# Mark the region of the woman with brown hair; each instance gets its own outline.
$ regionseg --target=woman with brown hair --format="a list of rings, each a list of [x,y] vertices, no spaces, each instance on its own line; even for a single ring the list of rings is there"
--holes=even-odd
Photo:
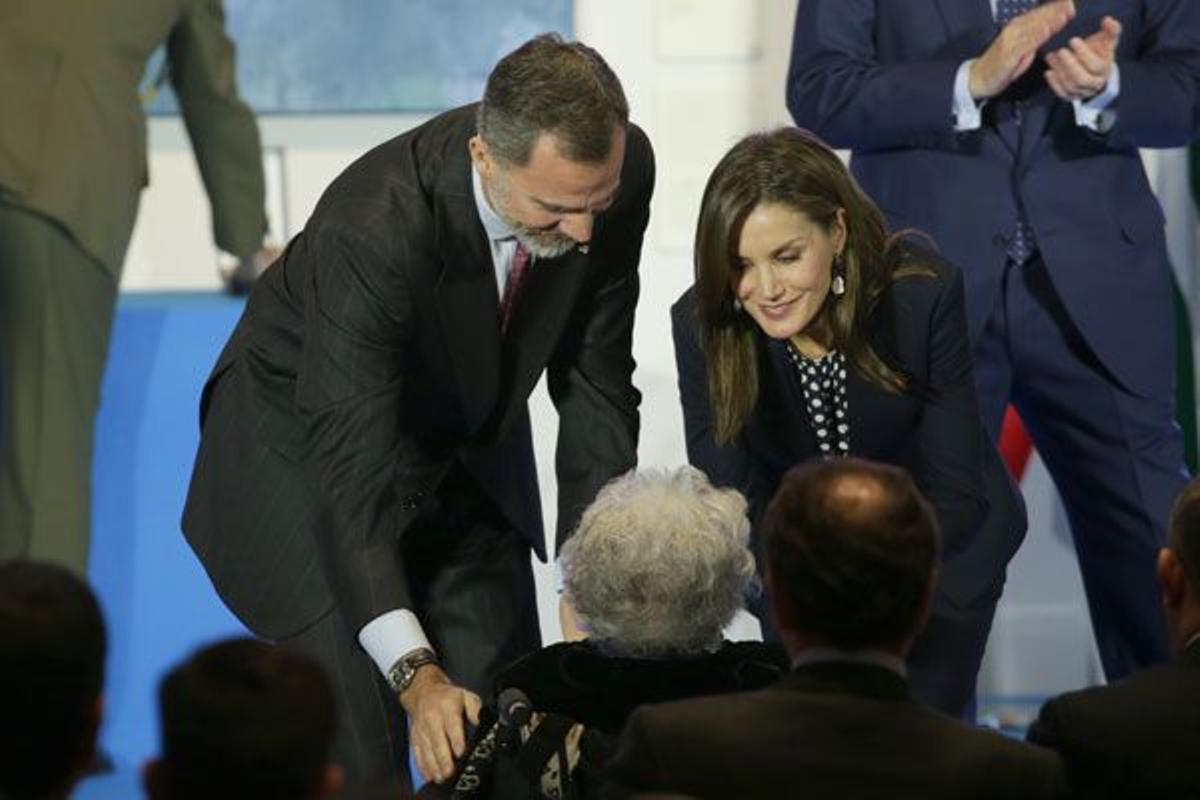
[[[807,459],[851,455],[905,467],[935,508],[942,536],[940,583],[927,627],[907,661],[911,684],[918,698],[955,716],[973,717],[975,680],[1008,563],[1027,527],[1023,505],[979,419],[959,270],[905,232],[889,233],[882,213],[859,188],[837,155],[811,134],[790,127],[743,138],[718,164],[705,189],[696,233],[694,285],[672,306],[672,321],[689,460],[719,485],[734,486],[747,496],[754,525],[788,468]],[[757,612],[769,636],[770,622]]]

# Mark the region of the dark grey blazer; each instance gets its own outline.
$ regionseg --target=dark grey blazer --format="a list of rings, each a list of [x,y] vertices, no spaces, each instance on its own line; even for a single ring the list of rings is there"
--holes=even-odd
[[[609,797],[623,797],[638,794],[668,794],[700,798],[884,798],[1032,800],[1065,796],[1061,764],[1054,754],[960,723],[912,701],[903,677],[880,667],[846,662],[827,662],[802,667],[768,690],[641,707],[630,717],[609,766]]]
[[[932,275],[899,278],[879,299],[866,323],[869,338],[879,357],[910,376],[913,392],[897,393],[884,390],[849,369],[847,386],[851,455],[905,467],[936,510],[942,533],[945,564],[939,585],[944,595],[963,608],[984,596],[998,594],[1008,560],[1023,538],[1027,523],[1023,503],[980,420],[965,321],[961,271],[929,251],[907,245],[908,258],[928,268]],[[705,359],[699,345],[693,290],[689,289],[672,307],[673,332],[689,461],[722,485],[734,486],[746,495],[756,522],[787,470],[820,454],[806,414],[802,387],[784,343],[758,335],[759,398],[742,431],[732,445],[718,446],[714,440]]]
[[[618,199],[597,221],[590,249],[534,264],[506,337],[499,336],[497,291],[489,245],[475,206],[467,142],[475,132],[474,105],[444,114],[374,149],[352,164],[326,191],[304,230],[256,287],[205,388],[201,404],[202,437],[183,520],[183,530],[228,606],[257,633],[274,639],[296,633],[338,603],[353,631],[389,608],[414,607],[398,545],[409,524],[435,500],[440,484],[456,461],[475,477],[513,527],[544,557],[543,531],[525,400],[544,369],[560,419],[557,453],[560,542],[602,483],[635,466],[639,395],[632,385],[631,335],[639,285],[637,269],[653,184],[653,154],[644,133],[631,125]]]
[[[1200,643],[1195,643],[1173,663],[1141,672],[1117,684],[1067,693],[1047,702],[1027,734],[1028,741],[1056,750],[1065,762],[1072,788],[1078,797],[1099,798],[1171,798],[1175,800],[1194,800],[1200,797]]]

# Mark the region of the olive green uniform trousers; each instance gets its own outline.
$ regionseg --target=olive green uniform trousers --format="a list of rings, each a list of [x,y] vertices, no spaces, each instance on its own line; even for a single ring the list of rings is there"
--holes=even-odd
[[[85,574],[90,530],[91,476],[94,426],[117,294],[114,276],[76,244],[63,227],[47,217],[12,204],[0,194],[0,560],[18,557],[53,561]]]

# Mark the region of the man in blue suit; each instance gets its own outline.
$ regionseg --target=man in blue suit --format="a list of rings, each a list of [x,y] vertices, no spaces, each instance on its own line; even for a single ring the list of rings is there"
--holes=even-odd
[[[1186,480],[1180,433],[1174,422],[1172,306],[1162,213],[1144,173],[1137,148],[1179,146],[1193,141],[1200,118],[1200,3],[1195,0],[1025,0],[800,0],[786,98],[796,122],[852,154],[851,169],[895,225],[931,233],[944,254],[964,269],[968,315],[984,422],[996,437],[1008,402],[1017,407],[1061,493],[1072,527],[1103,667],[1110,680],[1168,657],[1168,643],[1154,580],[1155,553],[1163,543],[1170,504]],[[978,569],[992,571],[992,590],[970,610],[979,625],[989,625],[1006,566],[979,561]]]

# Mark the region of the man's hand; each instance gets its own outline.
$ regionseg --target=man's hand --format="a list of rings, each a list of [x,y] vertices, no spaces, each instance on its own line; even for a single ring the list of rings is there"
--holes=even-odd
[[[1074,0],[1055,0],[1043,4],[1011,20],[983,54],[971,64],[968,87],[973,98],[980,100],[997,96],[1029,69],[1037,55],[1038,49],[1065,27],[1075,14]]]
[[[220,273],[227,292],[232,295],[239,296],[247,295],[256,281],[266,270],[282,254],[283,249],[277,245],[269,243],[263,245],[258,251],[251,255],[243,257],[230,267],[221,269]]]
[[[1111,75],[1122,30],[1121,23],[1109,15],[1102,19],[1100,29],[1086,38],[1074,37],[1069,40],[1068,47],[1061,48],[1047,55],[1046,62],[1049,67],[1045,74],[1046,82],[1057,96],[1065,101],[1084,100],[1091,98],[1103,91]]]
[[[435,664],[428,664],[419,668],[411,685],[400,696],[400,701],[410,720],[410,739],[418,768],[427,779],[441,783],[452,777],[455,769],[454,759],[464,754],[467,740],[464,723],[464,716],[474,725],[478,724],[481,701],[477,695],[452,683],[446,674]]]

